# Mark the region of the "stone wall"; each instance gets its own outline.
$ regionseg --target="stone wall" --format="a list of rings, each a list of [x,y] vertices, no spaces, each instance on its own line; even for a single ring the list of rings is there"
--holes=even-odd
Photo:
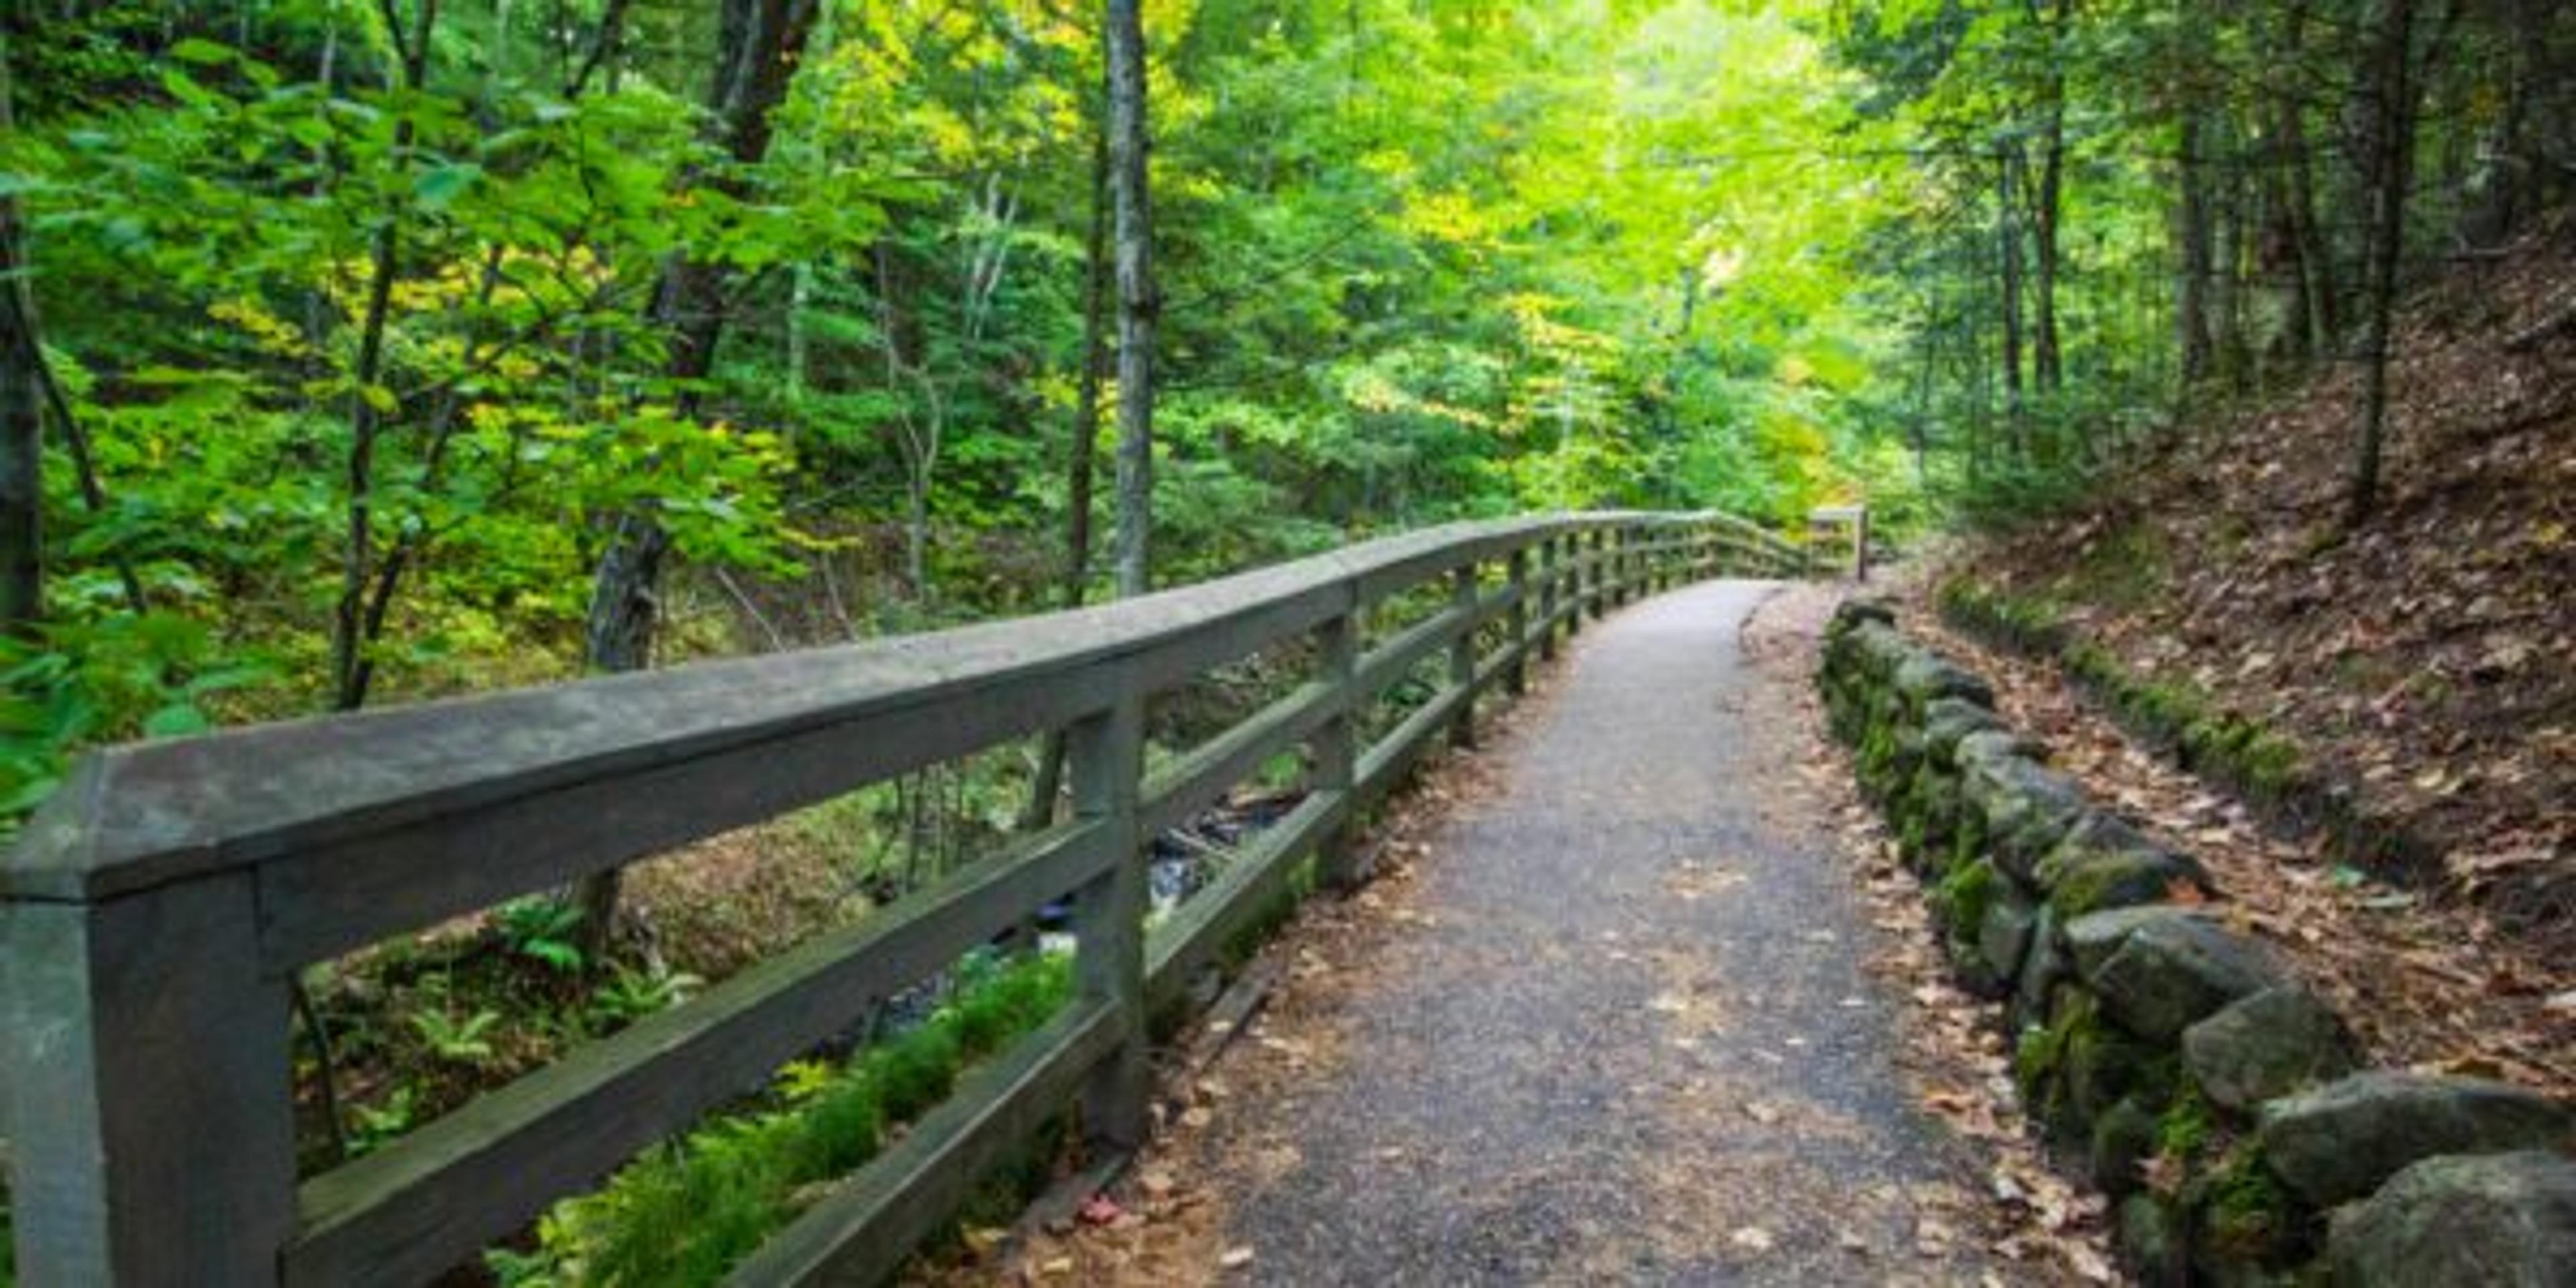
[[[2576,1112],[2546,1097],[2482,1079],[2365,1069],[2341,1020],[2288,973],[2267,946],[2229,927],[2221,893],[2193,858],[2157,846],[2046,764],[2045,750],[2002,725],[1986,681],[1906,639],[1886,606],[1857,600],[1841,607],[1828,630],[1820,678],[1834,735],[1856,749],[1860,784],[1896,830],[1905,862],[1924,879],[1956,970],[1969,989],[1996,1002],[2016,1039],[2016,1076],[2034,1121],[2114,1200],[2119,1241],[2134,1274],[2147,1283],[2576,1286]]]

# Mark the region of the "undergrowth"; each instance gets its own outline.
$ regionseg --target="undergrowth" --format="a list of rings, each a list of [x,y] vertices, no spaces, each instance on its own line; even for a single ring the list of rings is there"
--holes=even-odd
[[[637,1159],[595,1192],[560,1203],[541,1220],[535,1252],[493,1251],[486,1255],[491,1270],[507,1288],[561,1288],[581,1284],[615,1284],[625,1288],[676,1288],[713,1283],[799,1213],[816,1188],[875,1159],[893,1130],[947,1099],[961,1072],[1048,1021],[1071,993],[1070,957],[1050,955],[962,966],[955,996],[926,1021],[835,1066],[824,1061],[801,1061],[782,1070],[767,1109],[720,1118]]]

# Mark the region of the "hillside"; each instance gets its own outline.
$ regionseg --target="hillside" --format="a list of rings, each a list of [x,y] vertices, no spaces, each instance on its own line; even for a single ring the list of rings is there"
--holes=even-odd
[[[2302,767],[2376,837],[2381,875],[2476,902],[2515,937],[2564,946],[2576,937],[2576,635],[2576,276],[2576,220],[2557,219],[2492,256],[2466,259],[2411,302],[2397,333],[2386,501],[2375,519],[2349,534],[2338,529],[2360,380],[2357,368],[2333,369],[2260,411],[2203,417],[2082,508],[1977,540],[1950,562],[2001,595],[2056,606],[2067,626],[2149,682],[2197,694],[2298,746]]]

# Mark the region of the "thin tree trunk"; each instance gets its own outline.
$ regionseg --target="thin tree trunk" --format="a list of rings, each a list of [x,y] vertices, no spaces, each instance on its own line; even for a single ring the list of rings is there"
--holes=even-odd
[[[381,387],[386,333],[390,324],[391,290],[400,269],[400,205],[388,211],[371,247],[369,284],[353,369],[350,409],[351,442],[344,472],[348,491],[342,589],[335,611],[332,655],[335,710],[355,710],[364,702],[366,684],[364,611],[368,590],[377,573],[374,546],[374,454],[392,409],[378,403],[389,396]],[[414,93],[424,84],[438,10],[437,0],[424,0],[409,41],[398,27],[388,31],[398,48],[401,90]],[[392,154],[397,164],[407,164],[415,126],[408,114],[395,124]]]
[[[1065,461],[1067,493],[1066,544],[1061,601],[1068,610],[1084,603],[1091,568],[1092,518],[1096,452],[1100,425],[1100,399],[1108,362],[1107,321],[1110,204],[1108,144],[1105,135],[1095,138],[1085,276],[1082,368]],[[1022,831],[1051,825],[1061,787],[1066,742],[1063,730],[1054,730],[1045,738],[1028,802],[1019,821]]]
[[[2213,259],[2209,204],[2203,165],[2204,125],[2196,98],[2182,110],[2178,171],[2179,203],[2177,230],[2179,257],[2176,310],[2177,346],[2181,355],[2181,381],[2186,397],[2207,379],[2212,365],[2213,343],[2208,314],[2208,298]]]
[[[2028,446],[2025,433],[2023,382],[2022,248],[2014,212],[2017,196],[2020,149],[2016,142],[1997,152],[1997,244],[2000,288],[2001,356],[2008,434],[2017,463],[2028,464]]]
[[[2388,396],[2387,370],[2399,264],[2403,249],[2408,188],[2411,183],[2417,92],[2413,52],[2416,0],[2386,0],[2372,74],[2373,184],[2365,306],[2360,358],[2364,366],[2364,393],[2344,527],[2356,528],[2373,516],[2378,503]]]
[[[0,196],[0,274],[7,277],[8,312],[6,334],[0,337],[0,633],[20,638],[31,636],[43,619],[42,356],[31,313],[26,311],[22,275],[26,268],[17,200]]]
[[[740,168],[755,166],[765,157],[772,135],[772,115],[786,95],[814,24],[820,0],[725,0],[719,66],[710,91],[715,131],[722,146]],[[671,538],[648,507],[620,514],[597,567],[585,635],[585,660],[593,671],[624,672],[648,666],[657,619],[660,579]],[[699,385],[712,370],[715,350],[722,337],[731,271],[680,252],[667,264],[654,306],[654,321],[673,333],[665,373],[683,389],[676,399],[681,415],[696,415]],[[583,912],[579,944],[587,961],[601,961],[613,935],[621,882],[620,871],[612,869],[585,878],[575,896]],[[718,189],[739,188],[740,179],[708,179]]]
[[[2051,36],[2043,122],[2041,170],[2034,215],[2035,260],[2034,305],[2034,379],[2041,394],[2052,397],[2062,388],[2063,378],[2056,298],[2060,261],[2065,106],[2064,45],[2069,30],[2072,0],[2055,0],[2048,29]]]
[[[1160,305],[1152,270],[1145,51],[1139,0],[1107,0],[1107,48],[1111,169],[1116,219],[1115,244],[1120,307],[1118,370],[1119,438],[1116,461],[1117,512],[1115,562],[1118,591],[1123,597],[1145,594],[1151,586],[1150,545],[1152,474],[1153,354]]]

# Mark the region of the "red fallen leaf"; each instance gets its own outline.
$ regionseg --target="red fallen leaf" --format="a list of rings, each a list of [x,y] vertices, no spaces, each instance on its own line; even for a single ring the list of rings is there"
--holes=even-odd
[[[1086,1225],[1105,1226],[1115,1222],[1124,1215],[1124,1210],[1115,1200],[1105,1194],[1095,1194],[1083,1203],[1078,1212],[1079,1217]]]

